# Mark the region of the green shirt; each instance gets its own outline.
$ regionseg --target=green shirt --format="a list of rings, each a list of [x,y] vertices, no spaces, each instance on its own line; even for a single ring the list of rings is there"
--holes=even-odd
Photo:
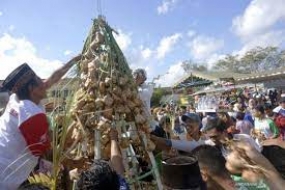
[[[260,119],[255,118],[257,119],[255,119],[254,128],[256,132],[260,132],[265,135],[266,138],[278,137],[279,133],[279,131],[277,127],[274,122],[270,119],[266,118]]]
[[[236,187],[237,190],[270,190],[268,186],[261,180],[259,182],[255,183],[251,183],[246,181],[242,179],[242,177],[234,175],[231,176],[234,181],[235,181]]]

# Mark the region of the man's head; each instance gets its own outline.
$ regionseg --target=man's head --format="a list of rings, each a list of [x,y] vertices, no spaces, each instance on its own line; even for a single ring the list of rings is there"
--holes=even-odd
[[[206,136],[212,140],[216,145],[220,145],[224,139],[225,137],[226,125],[220,118],[216,117],[207,117],[205,124],[202,129]]]
[[[249,108],[253,109],[256,105],[256,101],[254,99],[250,99],[248,103],[249,105],[248,104]]]
[[[237,112],[235,118],[236,116],[236,120],[240,120],[238,121],[244,120],[245,114],[244,112]]]
[[[42,81],[28,65],[28,64],[24,63],[17,68],[11,73],[7,76],[2,85],[7,90],[13,93],[16,93],[19,99],[22,100],[28,99],[36,103],[39,103],[42,99],[46,97],[46,90]]]
[[[135,80],[137,85],[140,85],[144,83],[147,79],[147,75],[145,70],[140,68],[141,69],[137,69],[133,72],[133,76]]]
[[[102,160],[98,160],[94,162],[94,163],[87,171],[83,171],[80,176],[80,178],[77,183],[77,190],[95,190],[93,189],[100,190],[119,190],[120,188],[119,180],[118,176],[115,171],[111,168],[108,162]]]
[[[217,179],[221,180],[222,179],[226,179],[229,177],[229,173],[227,171],[225,166],[226,162],[226,161],[221,152],[216,147],[208,145],[201,145],[193,150],[192,153],[197,159],[199,164],[201,174],[203,179],[207,184],[207,186],[211,187],[215,189],[215,187],[212,187],[218,183]],[[214,185],[214,181],[216,181],[216,182]]]
[[[253,113],[254,117],[259,118],[261,118],[265,113],[264,107],[262,105],[258,105],[254,108],[253,112],[255,113]]]
[[[187,133],[191,136],[196,134],[199,133],[200,123],[201,125],[201,120],[199,116],[200,115],[198,115],[194,113],[187,113],[185,114],[181,117],[181,118],[185,125],[185,127],[187,131]]]
[[[264,110],[266,115],[270,116],[274,114],[273,112],[273,108],[271,104],[265,104],[264,106]]]
[[[220,112],[216,114],[218,115],[217,116],[222,120],[225,122],[229,122],[227,121],[230,120],[230,117],[228,113],[226,112]]]
[[[280,105],[284,110],[285,108],[285,97],[282,97],[280,101]]]
[[[179,110],[179,114],[182,115],[184,115],[186,113],[187,109],[187,107],[185,106],[180,106]]]
[[[187,107],[187,111],[189,112],[193,110],[194,109],[196,108],[194,107],[193,103],[190,103]]]

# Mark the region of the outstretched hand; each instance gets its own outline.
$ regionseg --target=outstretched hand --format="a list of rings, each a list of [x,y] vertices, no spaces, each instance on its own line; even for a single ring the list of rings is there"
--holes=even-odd
[[[233,151],[227,156],[227,161],[226,166],[228,170],[232,173],[237,174],[241,174],[244,179],[251,182],[255,182],[263,178],[267,178],[268,176],[267,170],[268,171],[270,171],[278,175],[277,172],[272,164],[260,153],[252,146],[249,143],[245,142],[239,142],[234,145]]]
[[[45,89],[49,89],[49,88],[60,80],[74,64],[81,60],[82,56],[80,53],[79,55],[78,55],[74,57],[70,60],[63,66],[54,72],[44,83],[44,87]]]

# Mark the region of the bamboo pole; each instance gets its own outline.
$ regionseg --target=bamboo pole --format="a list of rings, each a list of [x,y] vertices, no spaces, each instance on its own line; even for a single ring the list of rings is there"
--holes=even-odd
[[[94,154],[95,152],[94,159],[95,160],[100,160],[101,158],[101,140],[100,142],[101,132],[98,130],[94,130],[94,134],[95,138],[94,143],[95,141],[94,150]]]
[[[160,176],[157,165],[155,159],[155,158],[152,152],[151,151],[147,151],[149,157],[152,165],[153,171],[157,184],[157,186],[158,190],[163,190],[163,187]],[[146,150],[147,150],[147,141],[146,134],[143,134],[143,139]]]

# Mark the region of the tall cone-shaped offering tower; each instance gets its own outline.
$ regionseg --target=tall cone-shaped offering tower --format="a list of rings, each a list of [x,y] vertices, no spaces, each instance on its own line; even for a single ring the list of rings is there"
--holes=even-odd
[[[70,160],[84,160],[83,164],[77,167],[85,168],[87,163],[95,159],[109,159],[110,155],[110,139],[108,133],[111,128],[116,128],[119,134],[119,141],[124,159],[124,164],[126,172],[126,177],[131,181],[135,181],[140,178],[141,170],[139,166],[139,162],[147,163],[153,168],[150,175],[154,174],[157,184],[161,190],[161,184],[153,156],[151,152],[154,148],[154,144],[149,139],[149,128],[148,121],[150,116],[146,113],[144,105],[139,96],[138,91],[129,66],[113,35],[116,31],[111,28],[101,15],[94,21],[90,32],[85,42],[82,54],[82,59],[78,64],[80,85],[76,92],[70,112],[74,121],[77,132],[76,140],[69,144],[73,144],[69,156]]]

